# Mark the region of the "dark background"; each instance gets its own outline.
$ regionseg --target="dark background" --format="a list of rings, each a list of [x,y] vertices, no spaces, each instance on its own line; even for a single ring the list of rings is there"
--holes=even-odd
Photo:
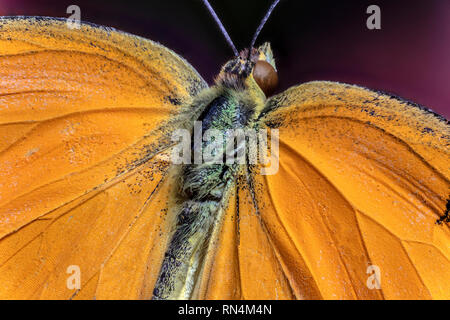
[[[343,1],[329,0],[281,0],[260,36],[258,43],[270,41],[275,52],[280,79],[280,91],[296,84],[312,80],[332,80],[362,85],[371,88],[389,92],[429,107],[450,119],[450,0],[347,0]],[[113,27],[157,41],[170,48],[188,60],[208,82],[212,82],[221,65],[232,56],[232,52],[207,11],[200,0],[95,1],[81,0],[0,0],[0,15],[39,15],[67,17],[66,8],[73,3],[80,7],[82,20]],[[253,33],[272,0],[209,0],[223,22],[238,49],[248,46]],[[381,30],[367,30],[366,25],[366,9],[372,3],[381,7]]]

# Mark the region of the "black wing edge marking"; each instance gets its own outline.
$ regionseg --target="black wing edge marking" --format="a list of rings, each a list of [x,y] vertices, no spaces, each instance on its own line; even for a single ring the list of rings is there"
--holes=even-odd
[[[334,81],[334,83],[339,84],[346,86],[353,87],[357,87],[377,94],[386,96],[392,99],[395,99],[406,104],[410,107],[417,108],[433,116],[439,120],[450,126],[450,122],[445,117],[437,113],[433,110],[425,106],[412,101],[408,100],[397,95],[389,92],[376,89],[372,89],[362,86],[358,85],[339,82]],[[258,117],[258,121],[271,112],[277,109],[276,103],[279,102],[276,100],[272,100],[273,103],[267,104],[264,109]],[[303,84],[309,83],[306,82],[287,89],[289,90]],[[274,97],[270,97],[268,100],[272,99]],[[311,81],[314,82],[321,80]]]
[[[450,194],[449,197],[447,199],[446,208],[444,213],[436,222],[436,224],[441,225],[444,223],[442,222],[449,223],[450,223]]]

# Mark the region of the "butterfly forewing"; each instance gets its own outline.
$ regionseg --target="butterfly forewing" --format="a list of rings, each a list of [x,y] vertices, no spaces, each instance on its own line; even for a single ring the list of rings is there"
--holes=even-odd
[[[174,122],[172,116],[180,112],[206,84],[192,67],[173,52],[156,43],[111,29],[82,24],[80,29],[69,29],[64,20],[45,18],[1,18],[0,26],[0,131],[2,135],[0,161],[0,274],[2,285],[0,292],[3,298],[41,298],[100,297],[113,297],[105,288],[115,287],[121,295],[114,298],[150,298],[152,288],[143,289],[154,281],[144,266],[149,263],[156,274],[161,258],[151,253],[164,244],[164,236],[171,233],[163,228],[167,194],[158,197],[160,204],[148,204],[155,198],[156,186],[166,173],[168,166],[166,160],[152,158],[166,147],[161,139],[168,131],[167,122]],[[137,253],[142,264],[115,284],[111,284],[111,279],[120,279],[127,260],[121,259],[121,269],[114,266],[118,258],[135,249],[137,233],[146,245]],[[68,268],[74,265],[81,269],[82,292],[67,286]]]
[[[276,175],[268,176],[259,185],[265,192],[262,202],[267,204],[268,210],[261,209],[262,219],[267,226],[271,237],[277,240],[284,231],[290,236],[285,242],[292,241],[304,259],[324,298],[376,298],[399,299],[428,298],[449,299],[450,275],[444,270],[450,267],[448,245],[450,238],[448,225],[435,223],[444,213],[450,188],[448,160],[449,126],[446,120],[401,99],[354,86],[328,82],[312,82],[295,87],[269,100],[266,113],[262,118],[266,126],[280,129],[280,172]],[[381,290],[375,290],[366,284],[369,266],[377,266],[381,274]],[[272,227],[281,223],[283,230]]]

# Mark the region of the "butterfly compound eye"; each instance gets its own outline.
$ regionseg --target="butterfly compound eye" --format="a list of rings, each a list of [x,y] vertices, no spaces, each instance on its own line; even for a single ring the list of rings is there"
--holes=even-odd
[[[276,88],[278,84],[278,76],[276,71],[271,64],[263,60],[256,61],[253,71],[253,76],[256,82],[261,89],[265,94],[266,96],[270,96]]]

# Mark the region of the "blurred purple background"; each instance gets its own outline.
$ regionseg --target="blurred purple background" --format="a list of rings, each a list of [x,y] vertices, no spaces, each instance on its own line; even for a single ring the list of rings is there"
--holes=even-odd
[[[348,0],[344,1],[326,0],[282,0],[261,34],[259,42],[270,41],[275,52],[280,79],[280,91],[296,84],[312,80],[332,80],[362,85],[367,87],[392,93],[426,106],[450,119],[450,0],[444,0],[378,0]],[[82,20],[113,27],[160,42],[186,58],[208,82],[212,82],[220,67],[232,54],[212,19],[199,0],[116,1],[60,0],[0,0],[0,15],[39,15],[67,17],[66,8],[73,3],[80,7]],[[249,45],[250,39],[271,1],[210,0],[239,49]],[[366,7],[376,3],[381,9],[382,29],[373,31],[366,28]]]

